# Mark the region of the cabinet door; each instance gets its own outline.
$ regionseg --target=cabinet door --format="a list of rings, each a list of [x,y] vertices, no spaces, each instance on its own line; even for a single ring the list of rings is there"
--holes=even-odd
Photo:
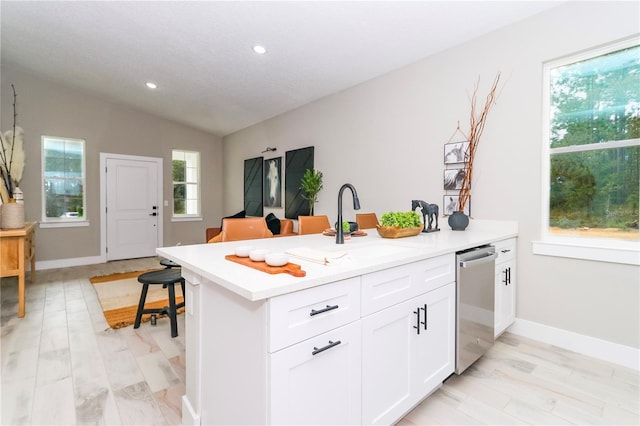
[[[495,286],[495,319],[494,323],[495,337],[497,337],[512,324],[515,320],[516,290],[516,239],[514,238],[495,243],[496,252],[498,253],[498,258],[496,261]]]
[[[503,330],[512,324],[515,320],[516,289],[516,263],[514,259],[513,261],[506,262],[504,266],[508,281],[504,289],[503,297],[501,303],[501,308],[503,320]]]
[[[413,382],[414,404],[419,401],[434,389],[455,370],[455,283],[451,283],[419,297],[416,305],[422,312],[422,319],[420,323],[422,329],[418,339],[414,339],[415,344],[412,351],[413,371],[412,378]]]
[[[414,340],[421,336],[417,334],[419,307],[417,297],[390,307],[362,319],[362,341],[363,355],[362,362],[363,394],[362,398],[363,424],[389,424],[395,421],[412,406],[411,392],[412,364],[411,356]]]
[[[363,363],[363,424],[390,424],[398,419],[434,389],[455,370],[455,282],[449,284],[369,316],[362,319]]]
[[[336,425],[361,424],[361,359],[362,349],[361,345],[360,322],[357,321],[276,352],[270,355],[271,411],[270,424],[293,424],[297,425],[310,424]]]
[[[516,263],[514,259],[497,265],[497,270],[495,280],[496,301],[495,322],[495,336],[498,336],[515,321],[516,287]]]

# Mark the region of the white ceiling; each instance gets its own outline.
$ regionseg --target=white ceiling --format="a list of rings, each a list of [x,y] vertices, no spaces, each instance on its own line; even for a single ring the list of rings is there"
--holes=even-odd
[[[562,1],[302,1],[298,2],[244,1],[174,1],[38,2],[1,0],[1,62],[42,76],[222,136],[388,72],[558,5]],[[264,45],[268,50],[267,55],[257,56],[251,49],[254,44]],[[156,82],[159,88],[152,92],[144,86],[147,81]]]

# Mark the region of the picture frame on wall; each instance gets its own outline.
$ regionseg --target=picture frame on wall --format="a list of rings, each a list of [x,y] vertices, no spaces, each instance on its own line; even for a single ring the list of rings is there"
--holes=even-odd
[[[444,164],[452,164],[463,163],[467,161],[469,152],[469,141],[460,141],[462,142],[446,143],[444,146]]]
[[[444,170],[443,183],[444,190],[459,190],[462,186],[466,174],[466,170],[462,168],[457,168],[453,169],[448,169]]]
[[[443,195],[443,207],[442,211],[444,216],[448,216],[458,209],[459,195]],[[463,213],[470,216],[470,208],[471,200],[469,199],[465,206]]]
[[[264,207],[282,207],[282,157],[276,157],[264,161],[264,175],[263,180],[264,184],[263,197],[263,201]]]

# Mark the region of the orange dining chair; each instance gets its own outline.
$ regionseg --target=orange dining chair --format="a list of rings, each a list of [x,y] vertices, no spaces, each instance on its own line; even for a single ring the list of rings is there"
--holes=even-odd
[[[358,229],[365,229],[376,228],[379,223],[376,213],[363,213],[361,214],[356,214],[356,221],[358,225]]]
[[[223,219],[221,232],[215,237],[208,241],[212,243],[220,242],[268,238],[273,237],[272,233],[268,228],[265,219],[262,217],[252,217],[248,218],[228,218]]]
[[[321,233],[325,230],[331,227],[328,216],[326,215],[319,215],[317,216],[298,216],[298,235],[312,234]]]

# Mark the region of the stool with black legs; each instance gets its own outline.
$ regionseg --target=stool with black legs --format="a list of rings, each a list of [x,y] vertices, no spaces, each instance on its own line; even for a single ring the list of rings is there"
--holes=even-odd
[[[143,314],[165,314],[170,318],[171,324],[171,336],[175,338],[178,334],[177,327],[177,310],[185,306],[184,301],[176,305],[175,294],[175,284],[180,283],[184,297],[185,291],[185,282],[181,275],[181,268],[167,268],[160,270],[152,271],[141,274],[137,279],[143,286],[134,325],[134,329],[139,328],[141,320]],[[144,307],[149,285],[161,285],[168,290],[169,305],[162,308],[153,308],[145,309]]]
[[[163,259],[165,258],[161,259],[159,263],[166,268],[170,269],[171,268],[178,268],[182,266],[173,261],[169,259]]]

